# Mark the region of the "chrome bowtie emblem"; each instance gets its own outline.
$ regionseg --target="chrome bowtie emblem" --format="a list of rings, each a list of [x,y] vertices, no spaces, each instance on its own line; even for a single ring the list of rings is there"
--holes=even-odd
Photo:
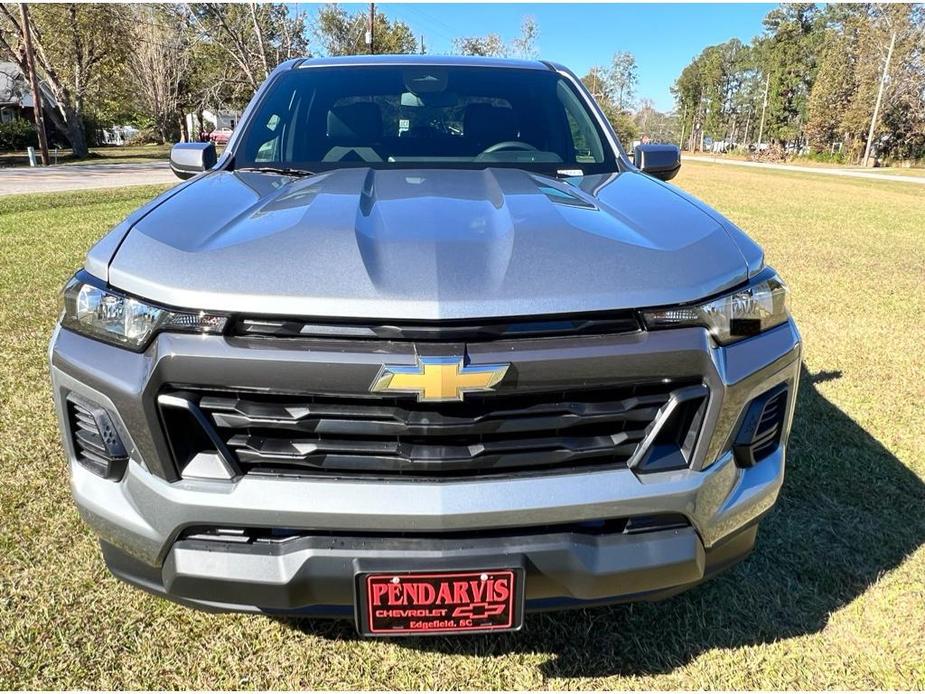
[[[417,365],[413,366],[384,364],[370,387],[370,392],[416,394],[419,402],[448,401],[462,401],[466,393],[489,391],[503,379],[510,364],[466,365],[461,357],[419,357]]]

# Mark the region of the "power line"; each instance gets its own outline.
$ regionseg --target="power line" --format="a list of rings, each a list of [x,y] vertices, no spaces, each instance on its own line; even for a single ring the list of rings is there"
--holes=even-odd
[[[419,12],[417,9],[410,6],[402,6],[400,15],[396,6],[389,5],[388,10],[395,16],[409,24],[424,24],[429,33],[436,34],[451,44],[455,38],[448,35],[440,29],[435,26],[432,21],[423,16],[410,17],[403,12]]]

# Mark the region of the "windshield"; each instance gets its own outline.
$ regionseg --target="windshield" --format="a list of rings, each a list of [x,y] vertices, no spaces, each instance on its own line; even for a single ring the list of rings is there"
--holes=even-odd
[[[617,170],[612,149],[606,145],[599,127],[567,80],[550,70],[456,66],[348,66],[293,69],[276,78],[249,121],[234,154],[235,168],[279,168],[317,171],[345,166],[400,167],[467,167],[512,166],[544,173],[579,175]]]

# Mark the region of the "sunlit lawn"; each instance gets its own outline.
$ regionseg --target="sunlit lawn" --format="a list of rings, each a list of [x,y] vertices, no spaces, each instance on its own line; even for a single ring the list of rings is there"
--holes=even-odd
[[[74,159],[70,149],[61,149],[56,153],[54,147],[49,150],[51,163],[73,165],[111,163],[140,163],[154,161],[165,160],[169,157],[170,145],[162,145],[150,144],[148,145],[136,145],[95,147],[90,149],[90,157],[80,160]],[[25,151],[19,152],[0,152],[0,167],[9,166],[28,166],[28,158]]]
[[[776,510],[763,523],[757,551],[749,560],[713,581],[670,601],[528,617],[523,633],[483,638],[386,641],[357,640],[349,623],[285,622],[263,617],[203,614],[160,600],[120,583],[105,572],[94,538],[73,509],[50,398],[45,352],[57,309],[57,292],[91,243],[123,215],[155,193],[151,188],[0,198],[0,474],[0,550],[0,688],[598,688],[925,688],[925,357],[925,191],[920,186],[687,163],[676,183],[716,206],[755,236],[792,288],[793,308],[805,341],[805,366],[784,493]]]

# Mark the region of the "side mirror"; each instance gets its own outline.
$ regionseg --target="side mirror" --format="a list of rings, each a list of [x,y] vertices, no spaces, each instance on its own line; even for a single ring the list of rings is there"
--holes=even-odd
[[[641,144],[634,147],[633,160],[635,165],[642,172],[665,181],[670,180],[675,177],[681,167],[681,157],[680,150],[677,146],[670,144]]]
[[[182,179],[187,179],[201,172],[211,168],[217,163],[217,155],[214,143],[178,143],[172,147],[170,155],[170,167],[175,175]]]

